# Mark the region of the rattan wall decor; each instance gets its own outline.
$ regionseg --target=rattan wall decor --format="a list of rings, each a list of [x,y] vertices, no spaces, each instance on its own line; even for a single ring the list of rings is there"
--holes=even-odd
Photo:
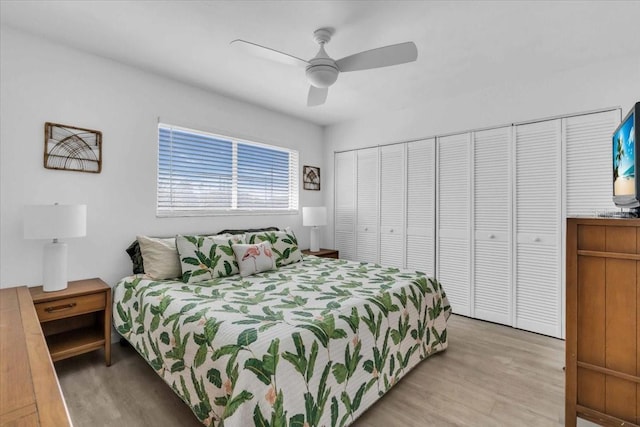
[[[321,190],[320,172],[320,168],[312,166],[303,166],[303,188],[307,190]]]
[[[67,170],[94,173],[100,173],[102,165],[102,133],[99,131],[70,126],[54,123],[46,122],[44,132],[44,167],[50,169]]]

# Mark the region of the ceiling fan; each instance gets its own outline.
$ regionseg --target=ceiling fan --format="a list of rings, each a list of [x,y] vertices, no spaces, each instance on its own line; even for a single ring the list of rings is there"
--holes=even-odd
[[[326,100],[329,86],[335,83],[340,72],[346,72],[371,69],[401,64],[417,60],[417,48],[413,42],[406,42],[373,49],[350,55],[338,60],[331,59],[323,48],[331,39],[334,32],[333,28],[320,28],[314,32],[314,40],[321,46],[315,57],[307,61],[291,55],[241,39],[234,40],[230,43],[253,55],[291,65],[305,67],[307,78],[310,84],[307,102],[307,106],[316,106],[324,104]]]

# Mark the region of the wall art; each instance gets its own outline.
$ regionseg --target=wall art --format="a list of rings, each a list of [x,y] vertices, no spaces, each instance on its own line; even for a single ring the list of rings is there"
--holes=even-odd
[[[100,173],[102,165],[102,132],[88,129],[54,123],[46,122],[44,132],[44,167],[50,169],[67,170],[94,173]]]
[[[320,173],[320,168],[312,166],[303,166],[303,188],[307,190],[321,190]]]

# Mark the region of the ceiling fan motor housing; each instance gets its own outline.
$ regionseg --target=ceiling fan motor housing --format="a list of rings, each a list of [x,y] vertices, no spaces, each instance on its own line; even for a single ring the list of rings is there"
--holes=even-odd
[[[320,49],[317,55],[313,59],[309,60],[310,65],[306,69],[306,75],[310,84],[318,88],[326,88],[332,85],[338,78],[339,71],[334,60],[329,57],[324,49],[324,44],[327,40],[320,42]]]

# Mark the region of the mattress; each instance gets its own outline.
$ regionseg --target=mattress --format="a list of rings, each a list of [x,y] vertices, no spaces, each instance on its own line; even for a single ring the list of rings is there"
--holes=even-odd
[[[113,322],[117,330],[142,356],[156,372],[192,410],[202,424],[214,426],[278,425],[303,426],[343,426],[352,422],[422,360],[447,348],[446,322],[451,312],[446,295],[439,282],[421,273],[371,264],[306,256],[302,262],[244,278],[238,275],[192,284],[169,280],[153,281],[139,275],[123,278],[113,289]]]

